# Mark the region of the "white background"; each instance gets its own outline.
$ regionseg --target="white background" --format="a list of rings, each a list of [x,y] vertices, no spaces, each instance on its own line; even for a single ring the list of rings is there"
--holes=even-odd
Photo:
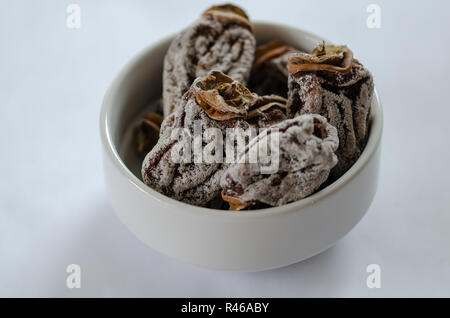
[[[155,252],[136,239],[113,214],[104,191],[98,122],[101,101],[108,84],[125,63],[147,45],[188,25],[209,5],[209,1],[76,1],[81,7],[81,30],[66,28],[66,8],[71,1],[10,1],[0,3],[0,296],[190,296],[276,296],[280,297],[327,296],[450,296],[450,188],[448,179],[450,160],[450,122],[449,1],[240,1],[253,20],[265,20],[288,24],[309,30],[338,43],[347,44],[373,73],[384,106],[385,122],[380,183],[378,192],[368,214],[356,228],[333,248],[304,262],[280,269],[257,273],[236,273],[212,271],[181,263]],[[66,266],[72,263],[80,264],[82,269],[82,289],[66,289]],[[366,284],[366,266],[372,263],[381,265],[381,289],[367,289]],[[366,8],[371,2],[381,5],[381,29],[368,29]]]

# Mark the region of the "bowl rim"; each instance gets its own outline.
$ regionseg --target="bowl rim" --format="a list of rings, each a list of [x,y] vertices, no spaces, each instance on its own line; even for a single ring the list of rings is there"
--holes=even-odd
[[[280,206],[254,210],[237,211],[223,210],[209,208],[196,206],[173,199],[160,193],[146,185],[143,181],[136,177],[127,167],[120,156],[111,138],[111,133],[108,128],[108,119],[112,106],[112,91],[123,82],[130,71],[137,63],[154,49],[171,40],[176,34],[171,34],[149,45],[143,49],[137,54],[126,64],[121,69],[108,87],[106,91],[102,102],[100,114],[100,133],[103,147],[106,152],[108,157],[126,180],[128,180],[136,189],[155,200],[158,204],[173,208],[172,210],[192,213],[198,216],[217,216],[247,218],[264,217],[281,214],[300,212],[303,209],[333,194],[343,187],[358,175],[359,175],[374,155],[380,144],[382,135],[383,125],[383,114],[382,107],[377,90],[374,87],[374,93],[371,108],[371,122],[368,140],[366,145],[362,153],[358,159],[347,172],[331,184],[317,192],[303,199]],[[305,30],[287,25],[263,21],[257,21],[253,22],[254,28],[262,27],[273,27],[302,33],[307,36],[319,39],[324,39],[315,34]]]

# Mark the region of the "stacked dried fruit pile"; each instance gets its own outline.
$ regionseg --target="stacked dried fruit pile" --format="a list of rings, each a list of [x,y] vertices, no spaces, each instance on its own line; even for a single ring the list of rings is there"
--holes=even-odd
[[[180,201],[200,206],[232,210],[255,209],[286,204],[306,197],[343,175],[358,159],[367,141],[371,100],[373,92],[373,81],[370,72],[353,57],[352,51],[345,46],[328,45],[321,43],[310,53],[302,52],[277,40],[257,47],[251,23],[243,10],[233,5],[213,6],[203,13],[200,18],[176,37],[169,48],[164,61],[162,108],[163,117],[156,114],[147,114],[136,127],[136,149],[143,156],[142,177],[147,185],[159,192]]]

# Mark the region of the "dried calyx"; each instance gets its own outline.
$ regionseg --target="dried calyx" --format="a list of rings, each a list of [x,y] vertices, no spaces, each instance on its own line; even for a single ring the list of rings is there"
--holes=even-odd
[[[247,111],[257,100],[257,95],[251,92],[245,86],[226,75],[220,72],[213,71],[206,76],[197,80],[193,86],[194,88],[194,94],[197,102],[203,109],[210,118],[221,121],[236,118],[245,118],[247,115]]]
[[[253,29],[249,21],[249,17],[247,15],[244,10],[232,4],[226,4],[220,5],[213,6],[205,11],[202,16],[207,16],[211,15],[216,17],[219,21],[224,22],[235,22],[246,25],[251,29]]]
[[[239,198],[231,195],[227,195],[227,191],[222,191],[221,196],[222,194],[222,199],[229,204],[229,210],[232,211],[240,211],[249,207],[253,205],[257,204],[257,202],[247,202],[243,201]],[[242,190],[238,192],[237,193],[237,194],[241,194],[245,192]]]
[[[135,129],[135,133],[136,149],[139,154],[146,154],[155,146],[158,141],[160,129],[161,124],[163,120],[162,116],[156,113],[147,113],[138,123]]]
[[[253,66],[253,70],[257,69],[265,62],[273,58],[281,55],[293,49],[285,45],[279,40],[275,40],[265,44],[257,47],[255,54],[255,60]]]
[[[224,74],[216,71],[211,71],[207,76],[197,79],[193,86],[194,94],[196,101],[210,118],[219,121],[223,121],[235,118],[248,119],[253,119],[260,116],[264,116],[266,112],[275,107],[285,111],[287,101],[285,98],[275,95],[258,96],[257,94],[251,92],[248,88]]]
[[[286,108],[287,99],[284,98],[280,96],[274,95],[265,95],[267,96],[262,96],[258,97],[256,101],[248,112],[246,119],[251,119],[260,116],[264,116],[265,112],[266,112],[272,108],[275,107],[282,108],[280,109],[285,110]]]
[[[338,46],[327,44],[324,42],[318,45],[310,54],[302,53],[293,54],[289,59],[288,68],[289,72],[292,74],[302,71],[332,71],[344,73],[350,71],[353,61],[353,52],[346,46]]]

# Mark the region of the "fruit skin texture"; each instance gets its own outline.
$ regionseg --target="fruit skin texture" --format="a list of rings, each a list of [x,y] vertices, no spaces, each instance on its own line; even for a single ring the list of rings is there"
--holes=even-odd
[[[244,130],[250,129],[250,125],[240,116],[232,118],[225,113],[222,121],[214,119],[204,110],[205,105],[200,105],[198,96],[202,96],[207,92],[218,98],[210,98],[208,102],[220,100],[225,104],[224,91],[211,89],[206,84],[213,80],[217,72],[212,71],[207,76],[196,79],[188,91],[186,92],[176,110],[164,120],[161,126],[160,137],[157,144],[145,157],[142,168],[142,175],[144,183],[161,193],[180,201],[199,206],[207,206],[215,199],[220,196],[220,178],[226,166],[226,152],[223,150],[223,158],[217,158],[209,152],[204,152],[202,147],[202,159],[197,163],[195,158],[197,154],[194,148],[196,129],[198,130],[200,141],[212,149],[222,149],[226,146],[221,138],[209,138],[206,132],[210,127],[219,130],[224,137],[228,128],[238,128]],[[177,157],[181,148],[187,149],[192,147],[187,161]],[[229,111],[237,111],[242,108],[246,110],[248,106],[245,102],[233,105],[238,107],[227,106]],[[218,86],[233,80],[220,72]],[[235,89],[242,88],[240,84],[229,86]],[[199,122],[201,127],[196,126]]]
[[[370,110],[374,88],[372,75],[364,66],[355,59],[349,61],[350,51],[343,45],[332,49],[329,55],[314,56],[321,50],[315,49],[311,55],[301,53],[290,58],[291,62],[288,66],[292,72],[289,76],[288,83],[289,90],[287,108],[287,113],[289,117],[312,113],[319,114],[327,118],[328,122],[337,129],[340,143],[337,154],[339,162],[331,173],[331,181],[340,177],[353,165],[360,156],[366,144],[369,132]],[[298,65],[300,59],[304,64]],[[339,65],[338,58],[342,59]]]
[[[165,57],[163,71],[163,101],[164,117],[168,116],[175,110],[184,94],[197,77],[205,76],[208,72],[214,70],[222,72],[245,85],[249,77],[254,58],[256,41],[248,18],[241,8],[231,5],[212,7],[204,12],[202,16],[189,27],[183,31],[173,40]]]
[[[305,114],[272,126],[252,140],[242,153],[241,157],[246,156],[246,160],[231,165],[225,172],[221,179],[222,193],[222,198],[230,203],[230,210],[240,210],[259,203],[271,206],[280,206],[303,198],[313,193],[328,177],[330,170],[337,164],[337,158],[334,152],[337,150],[339,142],[336,129],[328,123],[324,117],[316,114]],[[268,162],[272,163],[278,156],[278,165],[274,165],[275,170],[265,174],[262,168]],[[269,149],[266,153],[267,158],[261,157],[261,149],[265,146]],[[256,162],[251,161],[251,152],[259,154]],[[279,141],[273,144],[274,138]]]
[[[250,128],[257,129],[285,120],[286,99],[275,95],[265,96],[259,96],[249,91],[245,86],[222,73],[215,71],[210,71],[206,76],[197,78],[185,94],[176,110],[162,122],[158,142],[144,159],[141,173],[145,183],[157,191],[180,201],[200,206],[207,206],[221,196],[220,178],[229,164],[227,146],[231,146],[233,158],[241,146],[234,143],[228,144],[230,130],[235,134],[251,132]],[[200,137],[201,144],[206,147],[201,149],[202,155],[201,161],[195,161],[196,154],[193,143],[198,142]],[[189,150],[189,161],[177,156],[181,148]],[[221,136],[212,138],[206,133],[211,127],[221,132]],[[215,150],[213,155],[209,149],[223,149],[220,156]],[[209,151],[203,151],[207,146]]]

